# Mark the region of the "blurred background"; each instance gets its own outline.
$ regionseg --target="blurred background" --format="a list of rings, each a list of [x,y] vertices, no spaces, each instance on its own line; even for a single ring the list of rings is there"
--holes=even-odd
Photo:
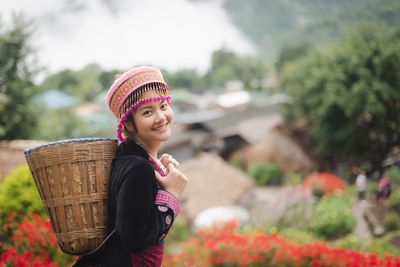
[[[58,140],[87,137],[115,137],[116,122],[105,104],[105,96],[116,75],[138,65],[153,65],[161,68],[172,94],[175,120],[173,137],[162,146],[162,152],[169,153],[181,162],[181,168],[191,181],[182,199],[182,212],[167,240],[166,266],[187,266],[191,261],[201,266],[237,266],[240,262],[233,255],[250,251],[247,264],[287,264],[301,262],[308,266],[324,266],[331,264],[311,255],[291,255],[284,259],[267,247],[248,247],[216,236],[198,235],[197,229],[234,220],[239,223],[235,229],[225,228],[225,234],[239,235],[251,245],[250,236],[256,231],[264,233],[265,243],[277,246],[276,240],[267,239],[273,234],[295,243],[297,247],[322,241],[327,247],[311,247],[317,254],[332,253],[331,247],[341,248],[331,257],[334,264],[349,251],[355,252],[354,261],[368,264],[371,256],[382,264],[400,262],[400,2],[393,0],[302,1],[176,0],[162,1],[84,0],[16,0],[0,2],[0,217],[1,263],[12,265],[19,260],[30,266],[34,264],[67,266],[74,259],[61,254],[55,241],[43,241],[41,236],[51,234],[46,215],[23,153],[24,149]],[[194,240],[205,250],[195,254],[190,249]],[[203,246],[213,238],[222,246]],[[281,250],[288,251],[289,243],[279,243]],[[43,230],[32,233],[28,228]]]

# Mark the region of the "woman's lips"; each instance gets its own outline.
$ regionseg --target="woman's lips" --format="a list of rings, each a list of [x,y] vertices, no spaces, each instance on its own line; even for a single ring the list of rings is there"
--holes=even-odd
[[[157,127],[154,127],[153,130],[161,132],[165,131],[167,128],[168,124],[168,123],[161,126]]]

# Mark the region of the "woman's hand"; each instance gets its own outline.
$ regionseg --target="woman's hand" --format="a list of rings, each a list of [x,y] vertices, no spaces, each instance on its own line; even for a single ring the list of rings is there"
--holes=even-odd
[[[181,172],[176,168],[172,162],[170,162],[167,166],[167,175],[163,177],[156,171],[155,172],[156,178],[160,186],[166,191],[167,191],[172,194],[176,197],[179,198],[180,195],[187,185],[188,181],[187,177]]]
[[[160,158],[159,160],[162,164],[164,167],[168,169],[169,162],[170,163],[172,163],[176,169],[179,165],[179,162],[172,157],[171,155],[167,154],[163,154]]]

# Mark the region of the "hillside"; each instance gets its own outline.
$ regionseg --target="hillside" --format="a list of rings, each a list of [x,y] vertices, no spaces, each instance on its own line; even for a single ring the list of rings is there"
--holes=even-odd
[[[245,1],[239,0],[224,0],[224,7],[230,15],[232,22],[251,40],[260,48],[260,52],[268,58],[275,56],[281,46],[286,46],[301,43],[310,43],[317,47],[322,47],[330,42],[334,39],[342,32],[362,23],[378,23],[396,31],[400,31],[400,1],[396,0],[345,0],[333,1],[311,0],[285,0],[279,1],[249,0]]]

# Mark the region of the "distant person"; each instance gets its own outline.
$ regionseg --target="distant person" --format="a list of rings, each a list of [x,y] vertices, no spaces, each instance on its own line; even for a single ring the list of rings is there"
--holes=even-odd
[[[358,200],[360,201],[364,201],[366,197],[366,192],[367,180],[366,173],[367,172],[363,171],[356,177],[356,185],[358,193]]]
[[[118,120],[117,135],[120,142],[115,159],[113,159],[108,188],[108,230],[109,238],[99,252],[92,255],[80,257],[74,266],[107,267],[149,266],[158,267],[162,265],[164,239],[179,212],[179,205],[178,198],[188,183],[186,176],[177,169],[178,164],[176,160],[169,155],[158,156],[159,146],[170,138],[172,130],[173,114],[169,89],[160,70],[154,67],[141,66],[126,72],[116,79],[108,92],[107,101],[110,109]]]
[[[376,199],[379,203],[380,202],[387,200],[389,197],[391,192],[391,188],[390,179],[386,172],[384,174],[379,181],[378,188],[376,194]]]

